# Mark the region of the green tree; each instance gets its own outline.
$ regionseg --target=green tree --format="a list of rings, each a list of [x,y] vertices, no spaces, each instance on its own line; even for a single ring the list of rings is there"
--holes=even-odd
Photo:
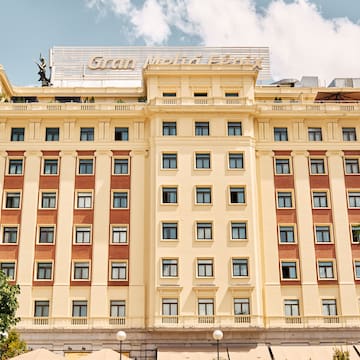
[[[8,337],[3,339],[3,340],[0,344],[0,360],[6,360],[21,354],[27,352],[27,346],[25,342],[21,340],[19,335],[15,330],[11,330],[8,334]]]

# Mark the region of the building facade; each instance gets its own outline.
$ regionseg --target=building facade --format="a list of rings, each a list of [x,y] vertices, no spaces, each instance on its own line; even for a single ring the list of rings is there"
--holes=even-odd
[[[319,100],[319,93],[335,94],[360,93],[360,89],[301,87],[290,85],[258,85],[259,76],[267,80],[266,66],[261,70],[260,56],[266,64],[266,50],[221,49],[128,48],[126,56],[109,54],[96,48],[86,48],[77,61],[68,54],[81,53],[77,48],[54,48],[52,55],[52,87],[13,87],[0,67],[0,183],[1,203],[0,268],[21,288],[18,329],[31,348],[45,346],[57,352],[87,352],[104,347],[117,347],[116,331],[124,328],[128,336],[124,346],[132,357],[153,359],[160,348],[183,347],[190,344],[211,348],[211,331],[220,328],[229,347],[251,344],[357,343],[360,329],[360,180],[359,105],[357,101]],[[148,56],[139,71],[137,53]],[[76,65],[84,71],[78,76]]]

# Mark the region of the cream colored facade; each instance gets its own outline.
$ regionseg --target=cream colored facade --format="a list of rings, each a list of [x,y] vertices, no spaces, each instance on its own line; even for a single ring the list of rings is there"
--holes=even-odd
[[[32,347],[46,346],[55,351],[89,351],[108,346],[116,347],[115,332],[120,329],[126,329],[128,339],[124,346],[134,356],[152,358],[157,348],[193,344],[210,346],[212,329],[222,328],[226,344],[337,343],[357,343],[359,334],[360,258],[358,231],[360,220],[359,120],[360,106],[357,102],[315,102],[318,92],[360,92],[360,89],[327,89],[281,86],[256,86],[259,68],[253,64],[150,64],[143,71],[143,88],[79,87],[13,87],[0,67],[0,81],[3,99],[0,105],[0,190],[2,195],[0,264],[21,287],[18,329]],[[49,174],[51,161],[57,163],[56,173]]]

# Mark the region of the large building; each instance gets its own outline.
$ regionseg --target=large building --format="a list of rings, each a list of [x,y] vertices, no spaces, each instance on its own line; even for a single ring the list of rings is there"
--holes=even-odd
[[[0,191],[1,197],[0,268],[21,288],[18,329],[31,348],[43,347],[72,356],[106,347],[117,348],[116,331],[123,329],[128,333],[123,345],[126,352],[136,359],[171,359],[171,351],[193,348],[212,353],[215,349],[211,331],[221,329],[225,335],[221,343],[231,351],[268,346],[267,355],[277,360],[276,347],[295,345],[323,345],[348,344],[355,352],[360,333],[360,112],[358,80],[333,82],[333,87],[319,88],[316,79],[290,80],[267,85],[270,76],[268,48],[57,48],[51,49],[50,64],[52,72],[49,86],[15,87],[8,81],[4,69],[0,67]]]

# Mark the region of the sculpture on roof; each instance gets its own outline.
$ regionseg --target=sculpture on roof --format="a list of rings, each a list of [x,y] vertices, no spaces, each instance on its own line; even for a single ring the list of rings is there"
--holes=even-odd
[[[50,86],[50,79],[46,77],[46,61],[44,57],[43,58],[41,54],[40,55],[39,57],[40,63],[35,62],[37,65],[39,69],[38,73],[39,77],[39,80],[37,81],[41,81],[42,85],[42,87],[49,86]]]

